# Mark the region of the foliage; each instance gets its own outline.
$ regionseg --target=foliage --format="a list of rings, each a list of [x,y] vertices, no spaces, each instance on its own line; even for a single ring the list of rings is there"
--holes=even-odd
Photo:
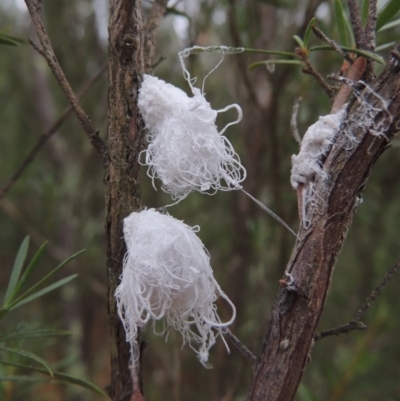
[[[49,382],[56,379],[60,382],[75,384],[92,390],[100,394],[105,395],[103,391],[88,381],[60,372],[53,370],[48,362],[34,353],[22,348],[25,340],[36,339],[43,339],[47,337],[60,337],[72,335],[68,331],[52,329],[21,326],[16,325],[13,329],[4,331],[4,327],[2,323],[0,338],[0,363],[4,368],[0,376],[0,382],[22,382],[37,383],[45,381]],[[65,285],[77,277],[77,274],[72,274],[49,285],[48,282],[59,270],[84,252],[83,250],[76,253],[61,263],[33,285],[26,290],[22,291],[28,281],[39,265],[40,260],[48,243],[43,244],[32,258],[27,267],[23,270],[29,248],[29,237],[25,237],[18,251],[8,284],[3,303],[0,312],[0,321],[17,309]],[[39,372],[51,378],[46,379],[21,373],[22,372]],[[20,359],[41,365],[41,367],[19,362]]]

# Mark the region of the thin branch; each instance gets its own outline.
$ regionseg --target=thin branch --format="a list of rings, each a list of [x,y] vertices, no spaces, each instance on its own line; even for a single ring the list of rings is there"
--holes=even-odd
[[[225,328],[222,333],[227,336],[229,339],[240,352],[246,357],[254,362],[257,360],[257,357],[232,333],[229,329]]]
[[[155,0],[152,7],[148,17],[147,23],[145,29],[144,53],[145,71],[147,72],[151,72],[153,68],[153,62],[155,54],[156,46],[156,33],[157,29],[161,23],[163,18],[166,11],[168,0]]]
[[[298,130],[297,123],[297,119],[299,106],[302,99],[300,96],[299,98],[295,99],[295,101],[293,105],[290,123],[290,129],[292,134],[294,138],[299,144],[300,146],[302,141]]]
[[[73,110],[80,122],[90,141],[102,160],[104,166],[107,166],[109,161],[107,147],[99,135],[99,133],[93,126],[89,118],[79,104],[75,95],[69,83],[66,78],[64,73],[58,62],[46,31],[41,14],[41,2],[33,0],[25,0],[28,9],[38,37],[40,42],[40,45],[30,40],[30,43],[45,59],[60,87],[63,91]]]
[[[0,189],[0,203],[11,189],[16,183],[26,169],[33,161],[41,149],[47,142],[58,130],[71,113],[73,110],[73,106],[68,106],[50,128],[42,135],[14,173]],[[77,96],[78,101],[82,99],[93,86],[101,77],[107,69],[107,63],[101,67],[101,68],[84,86]]]
[[[359,0],[348,0],[351,24],[353,29],[354,36],[356,44],[356,47],[362,50],[367,50],[365,36],[362,24],[359,7],[357,1]]]
[[[240,54],[236,59],[240,75],[243,81],[245,87],[251,100],[256,106],[260,107],[255,90],[250,78],[245,56]],[[229,0],[228,18],[229,24],[229,28],[232,41],[235,47],[243,47],[239,29],[236,18],[236,0]]]
[[[353,61],[349,55],[349,54],[344,51],[334,40],[330,39],[318,28],[315,25],[311,27],[315,35],[320,39],[329,45],[332,46],[335,51],[348,62],[353,65]]]
[[[354,319],[348,323],[319,333],[315,335],[314,340],[315,341],[331,335],[337,335],[350,332],[354,330],[364,330],[368,328],[361,320],[365,313],[377,299],[380,295],[382,291],[388,284],[394,276],[400,269],[400,259],[387,271],[382,280],[374,290],[370,294],[367,298],[362,307],[358,310]]]
[[[369,0],[368,7],[368,15],[364,32],[366,49],[374,52],[376,45],[376,33],[377,11],[377,0]]]
[[[306,56],[302,58],[307,68],[303,68],[303,73],[308,74],[314,77],[317,82],[324,90],[330,99],[334,98],[335,93],[334,89],[325,82],[325,81],[319,72],[314,69],[314,68]]]

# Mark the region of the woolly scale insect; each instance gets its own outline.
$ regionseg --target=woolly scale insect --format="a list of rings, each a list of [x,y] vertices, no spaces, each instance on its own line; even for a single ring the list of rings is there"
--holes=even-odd
[[[223,135],[229,126],[239,123],[242,118],[242,110],[236,103],[219,110],[213,110],[204,95],[204,83],[208,76],[218,67],[222,60],[217,65],[203,80],[202,91],[193,85],[196,79],[192,79],[184,64],[184,59],[190,55],[205,51],[220,51],[223,55],[229,53],[236,53],[244,50],[240,48],[216,47],[203,48],[195,46],[179,53],[184,76],[190,87],[194,97],[189,97],[182,90],[155,77],[145,74],[139,94],[138,105],[148,131],[148,148],[142,152],[145,156],[143,164],[148,166],[147,174],[151,178],[155,189],[155,178],[159,178],[162,182],[162,189],[171,195],[172,199],[177,203],[194,191],[211,195],[220,190],[224,191],[241,190],[262,208],[295,235],[288,225],[262,203],[244,190],[241,184],[246,179],[246,171],[232,145],[227,138]],[[238,119],[228,124],[219,132],[215,123],[218,113],[222,113],[233,108],[238,112]]]
[[[183,344],[187,343],[198,355],[200,362],[206,366],[209,350],[216,341],[216,337],[220,335],[229,351],[227,344],[223,338],[221,330],[233,322],[236,315],[235,307],[215,280],[210,264],[210,256],[195,233],[199,230],[198,226],[192,228],[168,215],[162,214],[151,208],[131,215],[124,219],[124,237],[127,249],[120,283],[115,293],[119,315],[124,325],[127,340],[131,346],[131,358],[134,363],[138,356],[137,332],[152,319],[155,332],[155,321],[163,320],[164,330],[159,334],[167,336],[172,328],[180,332],[183,338]],[[215,302],[219,295],[224,298],[232,308],[233,316],[228,322],[222,323],[217,313]]]

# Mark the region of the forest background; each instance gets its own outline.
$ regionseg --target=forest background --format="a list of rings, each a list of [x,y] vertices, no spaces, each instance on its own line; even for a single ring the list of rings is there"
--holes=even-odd
[[[15,312],[12,319],[2,321],[1,331],[11,329],[16,325],[37,325],[71,330],[73,336],[27,342],[24,346],[66,372],[90,380],[103,389],[109,384],[110,376],[107,324],[103,173],[100,162],[75,117],[71,116],[63,123],[9,193],[0,202],[0,292],[5,290],[18,247],[27,234],[31,239],[31,256],[46,239],[49,244],[39,271],[45,272],[84,247],[86,252],[68,265],[58,278],[79,272],[79,277],[60,289]],[[290,119],[295,98],[302,97],[298,119],[300,133],[331,109],[329,99],[312,77],[302,73],[299,66],[277,65],[274,72],[261,68],[249,71],[250,64],[266,58],[259,55],[228,55],[222,64],[207,80],[205,88],[207,99],[215,110],[236,102],[243,108],[244,120],[226,132],[249,174],[243,188],[267,205],[296,230],[298,223],[296,192],[290,186],[291,155],[298,152],[298,145],[291,134]],[[193,194],[169,211],[175,217],[202,228],[199,235],[210,253],[215,277],[237,307],[238,317],[231,330],[252,350],[258,353],[281,276],[295,239],[240,191],[209,196]],[[204,46],[220,44],[292,51],[297,46],[291,36],[302,35],[310,19],[315,15],[319,27],[333,39],[339,40],[331,1],[187,1],[173,2],[159,29],[156,58],[166,57],[154,70],[155,75],[187,91],[176,52],[194,44]],[[369,330],[323,339],[316,344],[297,397],[298,401],[399,400],[400,353],[399,328],[398,277],[370,309],[365,319]],[[398,222],[400,218],[399,142],[396,138],[375,167],[338,263],[320,327],[326,329],[350,321],[369,293],[399,256]],[[43,59],[28,44],[17,47],[0,46],[0,187],[6,182],[41,135],[51,127],[68,104]],[[253,364],[233,347],[229,356],[220,340],[211,352],[212,370],[204,369],[187,346],[181,351],[181,338],[172,332],[167,343],[147,330],[142,336],[148,343],[142,360],[146,400],[243,400]],[[102,69],[107,59],[107,41],[108,5],[104,0],[44,0],[44,19],[57,57],[76,93]],[[7,400],[96,400],[101,398],[88,389],[47,383],[0,383]],[[24,2],[3,0],[0,5],[0,31],[26,39],[35,36]],[[102,137],[106,134],[107,96],[107,79],[104,73],[81,102]],[[342,59],[332,51],[312,54],[312,63],[323,76],[340,70]],[[220,60],[220,55],[204,54],[189,58],[189,70],[201,80]],[[172,202],[159,190],[155,192],[143,169],[143,205],[156,208]],[[400,29],[396,27],[378,34],[378,45],[398,40]],[[235,117],[222,115],[217,121],[221,127]],[[229,309],[220,303],[222,317],[229,317]],[[312,44],[322,44],[316,37],[311,37]],[[152,4],[144,1],[145,14]],[[389,53],[388,49],[379,53],[386,59]],[[9,368],[0,366],[4,374]]]

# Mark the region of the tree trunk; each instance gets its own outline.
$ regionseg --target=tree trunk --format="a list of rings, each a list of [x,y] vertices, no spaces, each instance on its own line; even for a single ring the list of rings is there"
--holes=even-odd
[[[106,192],[106,209],[107,267],[109,288],[108,293],[109,325],[112,378],[109,392],[113,400],[118,401],[130,400],[133,393],[138,391],[138,383],[132,381],[130,369],[130,349],[125,337],[125,332],[117,313],[114,294],[122,271],[123,261],[126,250],[123,238],[122,224],[124,218],[132,212],[137,211],[140,206],[140,167],[138,163],[138,157],[142,140],[142,125],[137,105],[138,90],[143,72],[143,35],[142,4],[141,0],[110,0],[109,43],[109,57],[108,138],[109,162],[105,176]]]
[[[286,275],[280,282],[280,288],[271,313],[271,318],[263,344],[260,357],[254,369],[248,393],[247,400],[258,401],[288,401],[293,400],[302,377],[310,354],[317,325],[321,316],[336,261],[361,198],[361,194],[369,177],[372,167],[400,126],[400,70],[398,48],[383,73],[362,92],[359,99],[352,103],[348,111],[348,115],[324,162],[324,167],[329,179],[316,179],[314,184],[317,202],[316,209],[307,211],[312,225],[307,229],[301,226],[286,272],[293,276],[293,284],[289,285],[289,279]]]

